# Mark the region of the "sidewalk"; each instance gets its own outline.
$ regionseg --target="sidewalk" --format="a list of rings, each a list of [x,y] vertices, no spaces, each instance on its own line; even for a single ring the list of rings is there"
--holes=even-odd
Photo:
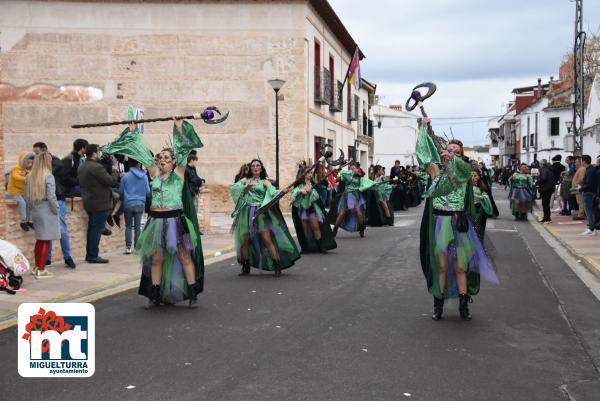
[[[600,236],[581,236],[581,233],[585,231],[587,227],[587,220],[574,221],[571,216],[562,216],[552,212],[552,222],[542,226],[553,236],[578,259],[594,274],[600,278]],[[542,218],[543,214],[539,209],[533,212],[539,222]]]
[[[15,323],[18,306],[22,303],[33,302],[65,302],[75,300],[79,302],[90,301],[133,288],[138,285],[141,269],[139,257],[132,255],[124,255],[124,248],[111,254],[102,254],[111,262],[107,264],[89,264],[82,260],[76,260],[77,267],[74,271],[65,267],[62,261],[47,267],[55,276],[48,279],[36,279],[28,273],[23,277],[24,281],[23,287],[14,295],[0,293],[0,330]],[[233,238],[229,233],[231,218],[224,214],[213,214],[212,218],[211,232],[201,236],[206,267],[231,256],[234,249]]]
[[[65,267],[62,261],[53,264],[47,267],[54,277],[47,279],[36,279],[28,273],[23,277],[24,281],[23,287],[14,295],[0,292],[0,330],[11,326],[16,323],[17,311],[20,303],[39,302],[89,302],[137,287],[139,282],[141,271],[141,264],[138,256],[133,255],[124,255],[124,248],[111,254],[100,255],[109,259],[111,263],[105,264],[89,264],[82,260],[75,260],[77,267],[74,271]],[[234,256],[234,247],[233,236],[229,233],[232,221],[228,213],[212,213],[211,218],[211,230],[201,237],[205,263],[205,267]],[[294,227],[290,215],[284,215],[291,233],[295,235]]]

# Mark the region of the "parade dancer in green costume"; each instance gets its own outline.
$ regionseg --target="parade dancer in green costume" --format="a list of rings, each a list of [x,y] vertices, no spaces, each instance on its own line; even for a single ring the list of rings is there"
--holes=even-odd
[[[329,224],[326,221],[325,210],[319,195],[313,184],[313,169],[301,166],[298,173],[298,185],[293,188],[292,193],[292,215],[297,237],[303,253],[318,252],[325,253],[329,250],[335,249],[337,245]]]
[[[250,162],[250,170],[247,176],[236,182],[231,188],[231,196],[236,205],[232,216],[234,220],[232,227],[236,245],[238,262],[242,265],[240,276],[250,275],[250,267],[274,272],[276,277],[281,276],[282,270],[291,267],[300,256],[298,249],[290,234],[284,219],[278,206],[274,206],[255,218],[255,214],[260,207],[268,204],[282,191],[276,188],[267,178],[267,174],[262,161],[255,159]],[[287,188],[282,192],[288,192]]]
[[[376,165],[378,166],[374,166],[374,185],[371,189],[367,191],[367,221],[368,225],[377,227],[385,225],[393,226],[394,222],[393,208],[390,202],[390,198],[392,191],[392,182],[384,180],[385,173],[382,166]]]
[[[473,227],[474,205],[471,178],[471,165],[464,157],[461,141],[451,140],[446,147],[438,150],[428,131],[430,120],[425,116],[418,134],[416,152],[419,164],[426,169],[431,178],[431,183],[424,195],[427,199],[421,226],[421,242],[420,246],[421,266],[427,280],[428,291],[434,296],[434,312],[431,319],[441,320],[445,298],[459,296],[459,310],[462,320],[472,320],[468,305],[472,300],[471,296],[479,292],[480,276],[492,282],[498,283],[496,275],[477,235]],[[443,161],[442,169],[438,166]]]
[[[355,162],[350,162],[347,170],[342,170],[339,175],[339,181],[344,184],[344,191],[341,195],[337,207],[337,216],[334,229],[334,235],[337,235],[338,228],[341,227],[345,230],[351,232],[359,232],[361,237],[364,237],[365,227],[365,218],[366,198],[364,193],[374,185],[373,181],[356,173],[357,166]]]
[[[487,192],[486,184],[482,177],[482,174],[480,170],[472,170],[473,197],[475,208],[475,214],[472,221],[481,242],[483,243],[484,236],[487,219],[488,217],[493,216],[493,209],[491,201]]]
[[[528,212],[531,212],[533,203],[533,195],[535,187],[535,184],[532,177],[528,173],[528,166],[524,163],[520,165],[519,172],[514,173],[509,179],[510,189],[509,197],[512,213],[516,220],[526,221]]]
[[[187,158],[192,150],[203,146],[192,125],[185,121],[174,118],[173,137],[173,148],[164,148],[155,160],[147,146],[143,142],[135,124],[131,124],[116,141],[104,147],[104,153],[122,154],[138,161],[147,168],[153,179],[151,191],[152,199],[149,217],[135,247],[136,253],[141,256],[143,264],[139,290],[139,294],[149,298],[149,307],[156,307],[162,303],[171,304],[188,299],[190,308],[197,308],[197,294],[203,291],[204,275],[204,264],[196,211],[190,191],[184,179]]]

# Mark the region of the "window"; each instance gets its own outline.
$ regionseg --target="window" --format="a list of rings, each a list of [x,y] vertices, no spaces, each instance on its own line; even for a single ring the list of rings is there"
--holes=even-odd
[[[559,126],[560,121],[559,117],[553,117],[555,118],[550,118],[548,123],[549,129],[549,135],[552,136],[558,136],[559,134],[559,130],[560,124]]]
[[[314,48],[314,61],[315,65],[314,65],[315,95],[315,101],[319,101],[321,98],[322,89],[321,88],[321,46],[319,41],[315,37]]]
[[[528,136],[526,135],[522,137],[522,148],[525,149],[527,148],[527,140]]]
[[[352,113],[353,109],[352,98],[352,94],[351,85],[352,84],[348,83],[347,88],[347,103],[348,117],[348,121],[352,121]]]
[[[534,134],[530,134],[529,145],[531,147],[535,147],[536,145]]]

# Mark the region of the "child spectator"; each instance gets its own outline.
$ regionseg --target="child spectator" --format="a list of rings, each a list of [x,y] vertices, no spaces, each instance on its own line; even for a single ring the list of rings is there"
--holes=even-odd
[[[20,227],[25,231],[35,228],[33,224],[30,220],[26,206],[25,193],[26,177],[32,167],[34,154],[23,151],[19,153],[17,165],[12,168],[8,179],[8,183],[5,196],[5,199],[15,200],[18,204],[21,222],[20,223]]]
[[[123,204],[125,220],[125,236],[126,254],[131,254],[132,250],[132,237],[131,232],[133,226],[134,232],[134,244],[137,243],[141,230],[141,219],[145,209],[145,204],[147,196],[150,192],[149,182],[146,173],[142,170],[139,162],[129,158],[129,170],[121,179],[119,191],[121,200]]]

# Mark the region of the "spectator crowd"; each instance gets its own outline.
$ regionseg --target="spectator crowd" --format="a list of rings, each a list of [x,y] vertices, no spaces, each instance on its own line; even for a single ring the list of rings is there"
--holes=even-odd
[[[24,231],[32,231],[35,239],[34,262],[31,271],[35,278],[48,278],[53,276],[45,267],[51,264],[53,242],[59,240],[66,268],[76,269],[76,265],[72,257],[67,220],[68,207],[67,200],[80,197],[88,217],[86,236],[86,250],[85,261],[89,263],[108,263],[109,259],[99,256],[99,246],[102,235],[112,235],[111,226],[121,227],[120,220],[124,215],[125,235],[125,254],[131,254],[140,235],[144,213],[148,211],[151,194],[151,181],[145,169],[138,161],[115,155],[104,155],[98,144],[90,144],[86,139],[75,139],[71,152],[61,159],[51,153],[46,144],[42,142],[33,143],[31,152],[24,151],[19,154],[17,164],[5,174],[4,199],[16,201],[19,210],[20,228]],[[197,157],[193,151],[188,160],[186,175],[197,209],[199,196],[205,182],[196,172]]]

